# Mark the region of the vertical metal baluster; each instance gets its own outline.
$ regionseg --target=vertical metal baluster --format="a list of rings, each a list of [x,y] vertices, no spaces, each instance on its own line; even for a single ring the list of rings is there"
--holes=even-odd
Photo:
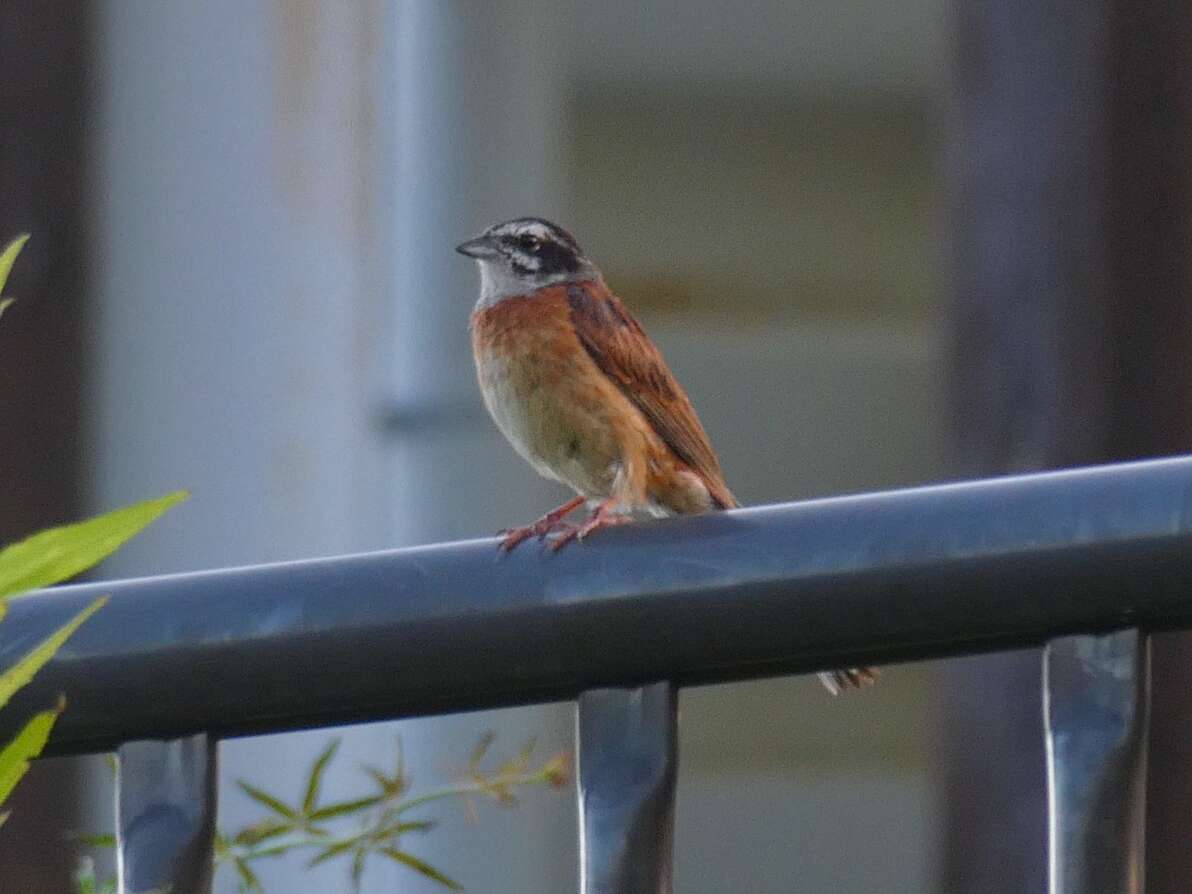
[[[127,743],[118,749],[117,796],[117,859],[120,894],[210,894],[213,862],[212,857],[217,801],[217,741],[203,734],[171,741],[142,741]]]
[[[1132,628],[1104,636],[1072,636],[1049,641],[1044,655],[1044,710],[1046,721],[1049,793],[1050,894],[1143,894],[1146,756],[1150,687],[1149,673],[1150,639]]]
[[[667,894],[671,891],[673,831],[677,758],[677,691],[671,683],[663,682],[636,689],[606,689],[583,692],[578,700],[577,725],[582,894]]]

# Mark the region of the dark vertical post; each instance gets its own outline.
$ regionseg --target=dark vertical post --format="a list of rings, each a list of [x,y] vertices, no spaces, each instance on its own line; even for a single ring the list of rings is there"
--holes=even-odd
[[[174,741],[143,741],[129,743],[118,749],[117,810],[118,881],[120,894],[210,894],[213,869],[213,849],[217,801],[217,742],[202,734]]]
[[[1049,873],[1051,894],[1142,894],[1144,887],[1146,757],[1150,692],[1149,667],[1150,639],[1136,630],[1130,629],[1103,636],[1079,635],[1052,640],[1044,651],[1044,691],[1049,787]]]
[[[959,0],[954,6],[955,63],[950,125],[952,393],[957,471],[978,474],[1149,456],[1192,449],[1192,200],[1187,159],[1192,149],[1192,66],[1187,65],[1192,6],[1180,0],[1133,3],[1128,0]],[[956,662],[945,675],[944,750],[947,807],[944,888],[962,894],[1044,889],[1043,756],[1039,733],[1038,660],[1033,654]],[[1187,648],[1182,638],[1158,638],[1154,645],[1154,711],[1151,731],[1148,874],[1154,890],[1192,890],[1192,865],[1186,847],[1163,841],[1179,827],[1192,791],[1192,726],[1189,709],[1192,661],[1170,656]]]
[[[580,814],[581,894],[671,894],[672,849],[677,761],[677,691],[671,683],[663,682],[636,689],[603,689],[584,692],[577,701],[577,728]]]
[[[80,508],[83,349],[86,323],[84,294],[86,169],[85,125],[88,28],[86,5],[68,0],[6,0],[0,6],[0,242],[5,243],[23,231],[32,235],[13,272],[6,292],[19,301],[0,321],[0,355],[5,361],[0,372],[0,454],[4,459],[0,542],[25,534],[36,526],[68,521]]]
[[[41,527],[77,518],[81,510],[82,447],[81,430],[84,321],[85,125],[89,47],[88,5],[74,0],[3,0],[0,4],[0,244],[23,232],[32,233],[6,289],[19,303],[0,319],[0,448],[4,472],[0,484],[0,544]],[[63,760],[36,764],[6,806],[13,814],[0,835],[0,862],[5,890],[60,894],[71,891],[75,855],[64,839],[65,830],[79,827],[74,817],[79,794],[74,762]]]

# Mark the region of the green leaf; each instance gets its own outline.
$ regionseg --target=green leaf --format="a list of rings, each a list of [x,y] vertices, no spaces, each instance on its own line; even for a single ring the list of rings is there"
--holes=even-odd
[[[374,837],[379,838],[386,838],[403,834],[407,832],[427,832],[434,828],[438,822],[431,820],[420,820],[418,821],[405,821],[389,825],[384,827],[376,833]]]
[[[387,795],[391,793],[395,782],[395,780],[387,776],[377,767],[370,765],[363,765],[362,770],[371,777],[381,792]]]
[[[400,821],[383,824],[369,833],[369,838],[378,844],[387,843],[392,846],[396,846],[401,836],[411,832],[425,833],[436,827],[436,821],[423,820],[421,821]]]
[[[178,491],[159,498],[142,502],[78,523],[39,532],[0,551],[0,600],[21,593],[61,582],[90,568],[108,556],[165,512],[188,496],[186,491]]]
[[[413,869],[423,875],[453,890],[463,890],[462,885],[455,881],[424,861],[406,852],[393,848],[381,848],[380,852],[394,860]]]
[[[408,781],[406,776],[403,740],[398,736],[395,743],[395,774],[393,778],[402,789],[408,787]]]
[[[266,818],[239,831],[234,837],[234,843],[246,846],[252,846],[274,837],[285,834],[293,830],[294,826],[292,822],[279,822],[270,818]]]
[[[332,740],[315,761],[310,774],[303,803],[303,813],[309,815],[317,802],[323,774],[328,764],[335,754],[340,744],[340,739],[336,738]]]
[[[78,863],[74,877],[77,890],[76,894],[95,894],[98,890],[95,874],[94,860],[87,856],[78,857]]]
[[[349,839],[328,846],[321,851],[307,863],[307,868],[311,868],[323,862],[349,850],[356,846],[358,843],[357,839]]]
[[[79,626],[107,602],[108,596],[98,598],[23,657],[17,663],[0,675],[0,707],[4,706],[16,691],[28,683],[39,669],[48,662],[69,637],[77,630]]]
[[[268,858],[280,856],[290,851],[298,845],[292,842],[286,842],[267,848],[253,848],[251,855],[252,859]]]
[[[376,805],[385,799],[380,796],[372,796],[366,798],[333,804],[320,808],[309,814],[309,820],[323,820],[360,811]]]
[[[239,856],[234,859],[234,865],[240,878],[240,886],[242,891],[250,892],[263,890],[259,880],[256,875],[245,860]]]
[[[74,840],[85,846],[101,848],[110,848],[116,846],[116,839],[114,833],[105,833],[107,834],[85,835],[74,836]]]
[[[0,805],[6,800],[19,781],[28,770],[31,760],[38,756],[44,747],[53,725],[65,706],[65,700],[60,698],[55,708],[36,714],[13,740],[0,751]]]
[[[524,773],[530,765],[536,746],[536,737],[530,737],[524,744],[521,750],[516,758],[509,762],[511,766],[516,768],[518,772]]]
[[[14,302],[15,304],[15,299],[0,299],[0,317]]]
[[[367,855],[367,850],[363,849],[359,849],[354,852],[350,873],[352,883],[355,891],[359,893],[361,880]]]
[[[252,785],[242,780],[238,780],[238,784],[242,791],[254,800],[287,819],[294,820],[298,818],[298,813],[275,797]]]
[[[10,242],[0,254],[0,293],[4,288],[8,277],[19,253],[29,238],[29,234],[22,234]]]
[[[486,756],[496,737],[496,733],[492,730],[488,730],[481,735],[470,757],[469,764],[469,768],[472,772],[476,772]]]

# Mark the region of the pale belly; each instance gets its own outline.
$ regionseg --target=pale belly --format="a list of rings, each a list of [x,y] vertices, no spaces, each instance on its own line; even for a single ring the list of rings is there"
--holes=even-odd
[[[620,450],[606,410],[590,397],[579,395],[568,377],[577,375],[573,370],[543,368],[542,364],[509,364],[488,354],[477,356],[477,372],[484,403],[495,423],[517,452],[543,476],[561,482],[591,500],[612,497],[620,467]]]

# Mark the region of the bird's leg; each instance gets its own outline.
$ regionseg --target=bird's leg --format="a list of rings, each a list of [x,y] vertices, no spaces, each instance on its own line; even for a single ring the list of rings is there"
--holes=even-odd
[[[523,541],[532,536],[536,536],[540,539],[544,538],[550,533],[565,525],[562,520],[567,515],[583,504],[586,500],[581,496],[576,496],[543,516],[531,525],[506,529],[497,533],[505,537],[499,547],[501,551],[507,552],[513,549]]]
[[[577,527],[572,527],[565,531],[551,542],[550,547],[551,551],[557,551],[573,540],[583,540],[590,534],[598,529],[627,523],[632,520],[630,516],[615,512],[618,502],[617,498],[610,498],[602,501],[585,522]]]

